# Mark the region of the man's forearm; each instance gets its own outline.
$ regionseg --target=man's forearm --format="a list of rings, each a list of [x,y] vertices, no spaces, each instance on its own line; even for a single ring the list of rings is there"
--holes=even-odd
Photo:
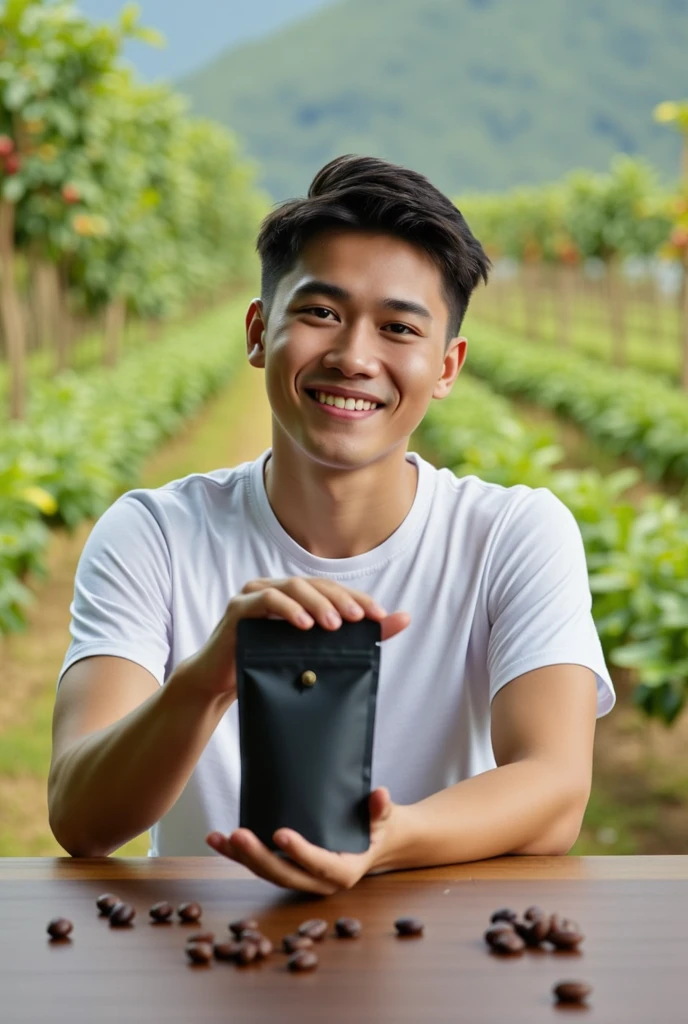
[[[150,827],[164,815],[179,797],[210,737],[233,700],[229,697],[209,700],[194,688],[189,667],[183,663],[160,690],[119,721],[76,742],[57,762],[49,780],[49,807],[51,827],[59,843],[73,856],[106,856]]]
[[[550,766],[539,761],[524,759],[486,772],[456,784],[412,805],[397,805],[395,821],[374,868],[374,872],[472,861],[514,853],[562,854],[567,852],[577,835],[588,798],[583,785],[577,790],[560,777]]]

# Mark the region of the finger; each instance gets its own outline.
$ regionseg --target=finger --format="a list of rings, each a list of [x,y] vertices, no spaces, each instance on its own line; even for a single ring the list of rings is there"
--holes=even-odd
[[[337,887],[326,883],[284,860],[273,853],[249,829],[239,829],[226,839],[222,849],[227,848],[230,855],[263,879],[286,888],[291,888],[321,895],[331,895],[337,891]]]
[[[371,824],[383,821],[388,817],[391,811],[392,803],[388,789],[385,787],[379,787],[370,794],[369,801],[369,811]]]
[[[280,584],[288,595],[296,600],[324,629],[337,630],[341,625],[344,605],[340,611],[341,595],[338,604],[334,593],[328,588],[320,586],[318,581],[303,577],[292,577]]]
[[[315,620],[304,608],[302,604],[275,586],[268,586],[261,590],[253,591],[240,598],[233,598],[237,618],[263,618],[271,615],[283,618],[302,629],[307,629],[313,626]]]
[[[354,611],[358,608],[368,617],[381,620],[387,614],[384,608],[379,605],[371,595],[361,591],[346,587],[333,581],[319,578],[308,578],[313,585],[323,590],[347,617],[351,617],[355,614],[360,618],[361,616]]]
[[[411,616],[406,612],[395,612],[383,619],[381,623],[381,641],[386,640],[400,632],[408,626],[411,620]]]
[[[293,830],[284,828],[278,830],[273,837],[275,841],[286,854],[306,870],[309,875],[332,887],[336,891],[343,888],[349,888],[352,883],[351,871],[342,860],[341,855],[331,852],[309,842],[301,835]]]

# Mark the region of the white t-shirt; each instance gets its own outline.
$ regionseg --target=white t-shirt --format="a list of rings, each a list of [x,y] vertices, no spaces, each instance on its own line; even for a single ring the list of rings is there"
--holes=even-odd
[[[116,655],[143,665],[163,686],[175,667],[207,642],[230,602],[247,581],[260,577],[323,576],[369,593],[389,612],[404,610],[412,616],[408,627],[382,644],[372,768],[372,788],[387,785],[393,802],[413,803],[457,782],[496,767],[490,736],[490,702],[501,687],[524,672],[552,664],[573,663],[591,668],[597,678],[598,718],[611,711],[616,699],[592,616],[585,554],[579,527],[570,510],[548,489],[489,484],[472,475],[459,478],[447,468],[438,469],[412,451],[406,455],[419,469],[417,492],[411,510],[396,531],[374,550],[341,560],[316,557],[300,546],[280,525],[268,501],[263,476],[269,448],[258,459],[235,467],[191,474],[156,489],[134,489],[119,497],[95,524],[83,550],[76,573],[69,646],[57,683],[70,665],[87,655]],[[240,775],[238,705],[235,701],[217,726],[177,802],[151,829],[149,856],[214,855],[204,838],[213,829],[226,834],[238,827]]]

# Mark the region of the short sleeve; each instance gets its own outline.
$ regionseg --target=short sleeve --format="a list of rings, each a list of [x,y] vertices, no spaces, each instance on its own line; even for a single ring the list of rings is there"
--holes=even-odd
[[[57,682],[58,688],[64,674],[73,663],[84,657],[98,655],[111,655],[125,658],[144,666],[162,686],[170,652],[171,632],[171,568],[168,548],[162,532],[152,513],[136,498],[123,494],[96,522],[81,553],[76,572],[70,627],[71,640]]]
[[[546,488],[531,489],[505,519],[495,539],[488,568],[488,615],[490,623],[488,650],[488,668],[491,701],[502,686],[523,673],[549,665],[570,663],[588,667],[595,673],[597,685],[597,718],[607,714],[614,706],[616,697],[592,614],[592,601],[583,542],[578,522],[566,505]]]

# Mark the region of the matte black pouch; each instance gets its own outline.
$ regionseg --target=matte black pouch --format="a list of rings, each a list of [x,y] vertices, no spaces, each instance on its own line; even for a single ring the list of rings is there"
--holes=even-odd
[[[365,852],[370,844],[369,796],[373,742],[380,659],[381,624],[371,619],[343,623],[338,630],[329,631],[316,624],[305,631],[282,619],[240,619],[237,624],[236,660],[241,764],[240,827],[251,829],[270,850],[281,853],[271,837],[281,827],[293,828],[311,842],[333,852]]]

